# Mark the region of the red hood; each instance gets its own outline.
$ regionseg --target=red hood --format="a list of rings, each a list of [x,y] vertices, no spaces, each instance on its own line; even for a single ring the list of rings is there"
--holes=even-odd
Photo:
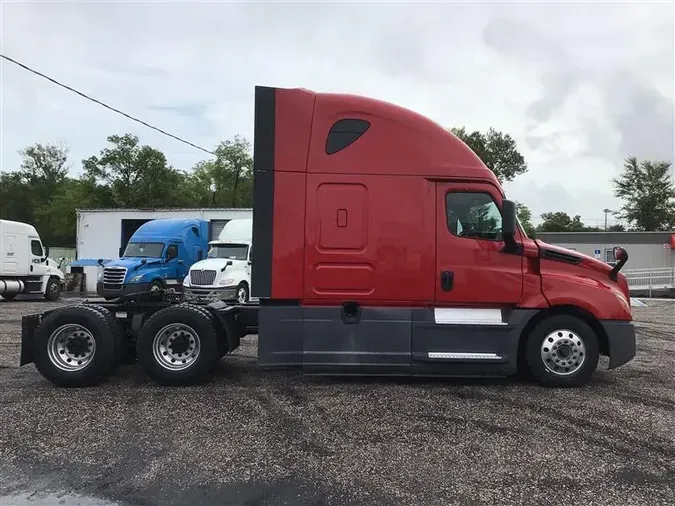
[[[612,266],[591,256],[582,253],[558,246],[549,244],[537,239],[535,241],[540,250],[546,250],[572,256],[582,259],[581,266],[593,269],[600,272],[609,274],[612,270]]]

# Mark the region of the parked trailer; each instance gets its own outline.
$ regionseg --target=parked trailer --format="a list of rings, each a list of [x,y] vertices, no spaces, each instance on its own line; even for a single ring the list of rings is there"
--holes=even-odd
[[[516,219],[515,204],[507,199],[497,178],[467,145],[439,125],[411,111],[381,101],[349,95],[315,93],[307,90],[255,87],[253,221],[252,296],[260,299],[260,305],[219,302],[188,302],[168,292],[130,294],[113,302],[81,304],[23,318],[21,365],[34,362],[41,373],[56,384],[68,386],[92,385],[112,371],[129,350],[149,376],[165,385],[186,385],[204,380],[222,356],[237,348],[242,335],[258,332],[258,365],[265,368],[296,367],[310,374],[441,376],[506,376],[523,369],[547,386],[577,386],[590,382],[601,354],[609,356],[610,369],[629,362],[636,352],[627,279],[620,271],[629,256],[623,248],[616,246],[614,267],[585,255],[528,238]]]

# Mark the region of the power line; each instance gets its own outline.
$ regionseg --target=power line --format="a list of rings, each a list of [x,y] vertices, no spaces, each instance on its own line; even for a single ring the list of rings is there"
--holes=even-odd
[[[179,137],[139,119],[134,117],[85,94],[48,76],[25,65],[7,56],[0,54],[0,57],[16,65],[57,85],[79,95],[84,98],[100,105],[131,120],[141,124],[158,132],[209,154],[214,155],[216,154],[211,151]]]

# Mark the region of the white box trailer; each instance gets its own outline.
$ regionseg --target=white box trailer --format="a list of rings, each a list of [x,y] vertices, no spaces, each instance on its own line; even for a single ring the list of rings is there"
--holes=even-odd
[[[47,300],[57,300],[61,293],[66,278],[54,261],[50,259],[35,228],[29,224],[7,220],[0,220],[0,297],[10,301],[20,294],[43,294]]]

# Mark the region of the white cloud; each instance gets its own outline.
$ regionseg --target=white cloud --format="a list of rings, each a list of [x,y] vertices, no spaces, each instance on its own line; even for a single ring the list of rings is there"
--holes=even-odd
[[[617,207],[608,179],[617,174],[624,155],[673,157],[673,7],[671,3],[408,3],[298,3],[40,2],[5,2],[1,4],[1,52],[144,120],[210,149],[220,140],[241,134],[253,140],[253,85],[262,84],[369,95],[409,107],[447,126],[460,125],[483,130],[492,126],[513,135],[530,166],[529,173],[506,185],[509,195],[531,206],[534,215],[559,210],[601,220],[603,207]],[[75,173],[80,170],[80,160],[103,149],[108,134],[131,132],[166,153],[172,164],[185,169],[208,155],[129,121],[6,62],[0,62],[2,89],[0,170],[12,170],[21,163],[17,151],[35,142],[63,140],[70,144]]]

